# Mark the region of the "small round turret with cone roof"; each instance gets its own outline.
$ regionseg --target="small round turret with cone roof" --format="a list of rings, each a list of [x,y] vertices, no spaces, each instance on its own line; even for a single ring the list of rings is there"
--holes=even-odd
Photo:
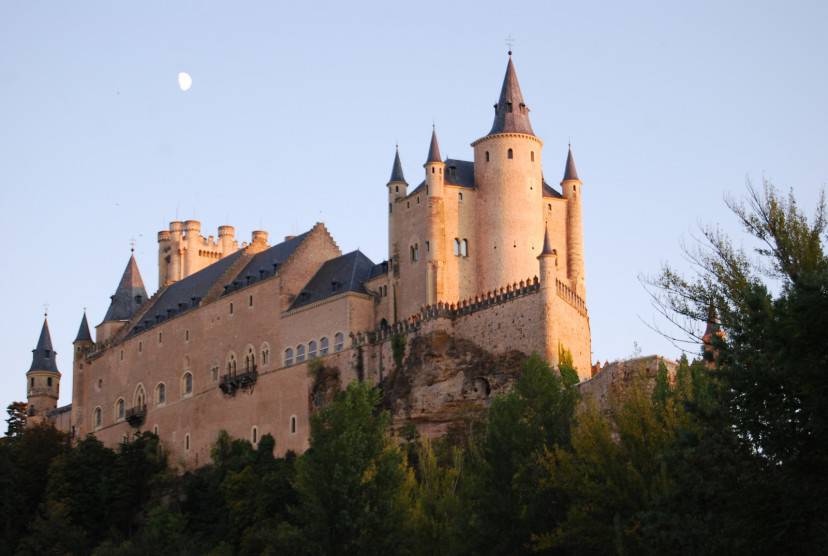
[[[27,384],[27,392],[30,423],[38,422],[44,418],[47,412],[56,408],[59,395],[59,386],[61,374],[58,370],[56,362],[56,353],[53,348],[49,329],[47,316],[45,315],[37,345],[33,351],[32,364],[26,374]]]
[[[561,183],[562,193],[567,202],[567,261],[568,277],[573,288],[581,297],[585,297],[585,280],[583,234],[582,225],[581,181],[578,176],[570,143],[568,151],[563,179]]]
[[[96,339],[98,343],[102,343],[113,337],[133,316],[138,309],[147,301],[147,295],[137,263],[132,252],[115,293],[111,297],[111,302],[103,320],[96,328]]]
[[[557,272],[558,258],[557,252],[552,246],[548,226],[544,230],[544,238],[542,251],[538,258],[540,265],[540,279],[542,288],[551,288],[555,286],[555,281],[557,278]]]
[[[427,196],[442,197],[443,195],[444,176],[445,164],[442,159],[436,133],[436,128],[433,124],[433,126],[429,149],[426,162],[424,164]]]
[[[408,184],[405,179],[400,158],[399,145],[397,145],[395,151],[395,155],[390,179],[387,184],[389,191],[389,200],[393,202],[394,199],[405,197],[407,193],[407,188]]]
[[[94,345],[87,319],[86,310],[84,310],[83,315],[75,340],[72,342],[75,349],[74,358],[78,359],[83,356],[83,354],[90,350]]]

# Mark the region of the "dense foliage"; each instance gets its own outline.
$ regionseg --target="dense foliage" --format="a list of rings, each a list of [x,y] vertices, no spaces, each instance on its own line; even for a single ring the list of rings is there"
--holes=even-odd
[[[711,249],[698,254],[700,275],[688,279],[667,268],[655,282],[666,315],[706,321],[713,305],[722,329],[708,337],[713,346],[693,362],[683,356],[673,374],[663,365],[654,380],[635,382],[604,406],[580,399],[571,360],[563,350],[556,370],[535,355],[527,360],[512,391],[493,400],[485,416],[462,433],[436,440],[420,439],[410,427],[394,434],[377,390],[356,381],[312,417],[310,450],[300,456],[274,457],[275,439],[265,435],[256,446],[219,434],[209,465],[180,476],[170,471],[154,435],[143,433],[112,451],[90,436],[70,447],[64,437],[49,427],[24,428],[21,406],[9,407],[9,435],[0,442],[0,509],[3,526],[1,554],[442,554],[811,554],[828,545],[828,443],[825,436],[828,405],[828,263],[823,249],[825,224],[822,204],[812,222],[802,216],[792,198],[782,199],[769,187],[763,195],[751,193],[752,207],[733,206],[750,234],[764,243],[755,262],[715,231],[708,232]]]

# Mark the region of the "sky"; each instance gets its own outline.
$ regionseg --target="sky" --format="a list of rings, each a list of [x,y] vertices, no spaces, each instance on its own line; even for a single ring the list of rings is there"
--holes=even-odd
[[[25,398],[25,376],[41,326],[45,304],[62,377],[60,404],[71,402],[72,343],[85,306],[92,326],[100,322],[129,257],[131,240],[148,291],[157,289],[157,233],[175,218],[200,220],[206,236],[223,224],[235,225],[239,239],[248,239],[253,229],[268,229],[272,241],[324,221],[344,253],[359,248],[377,263],[387,257],[386,188],[397,142],[409,183],[420,182],[432,124],[436,125],[443,156],[471,160],[470,142],[488,133],[506,64],[506,37],[513,37],[514,60],[535,133],[543,140],[546,181],[557,184],[563,171],[567,142],[571,141],[582,185],[586,276],[594,361],[614,360],[640,351],[676,357],[679,350],[651,327],[662,325],[639,278],[657,273],[665,262],[687,269],[680,245],[693,242],[702,225],[718,225],[741,243],[744,237],[723,199],[744,196],[746,180],[770,180],[783,190],[791,188],[809,213],[828,180],[828,32],[828,2],[428,2],[144,2],[1,2],[0,9],[0,227],[5,248],[0,288],[3,294],[0,345],[5,362],[0,378],[0,405]],[[193,87],[184,93],[177,85],[178,72],[190,73]]]

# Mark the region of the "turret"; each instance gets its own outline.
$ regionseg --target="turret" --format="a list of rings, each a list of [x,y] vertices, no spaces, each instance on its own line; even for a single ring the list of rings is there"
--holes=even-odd
[[[168,284],[169,269],[172,258],[172,245],[171,232],[168,230],[161,230],[158,234],[158,287],[161,288]]]
[[[554,290],[557,277],[557,270],[558,258],[557,251],[552,247],[548,227],[546,227],[544,234],[543,248],[538,258],[540,265],[540,275],[541,287],[545,289],[550,288]]]
[[[86,355],[93,349],[94,346],[85,310],[76,337],[73,343],[74,351],[74,357],[72,371],[73,380],[72,381],[72,414],[73,432],[75,426],[83,423],[86,405],[86,396],[84,374],[85,359]]]
[[[389,223],[388,228],[389,237],[388,242],[388,258],[396,274],[398,271],[399,260],[395,260],[395,250],[394,241],[395,237],[397,220],[395,212],[396,208],[395,203],[406,196],[408,184],[405,179],[401,163],[399,151],[399,147],[397,146],[391,174],[389,181],[387,184],[388,194]]]
[[[132,318],[135,313],[147,300],[147,294],[134,255],[131,255],[115,293],[111,297],[111,303],[102,322],[96,328],[96,342],[102,343],[111,338],[116,333]]]
[[[585,297],[584,247],[583,242],[581,189],[582,183],[578,176],[570,144],[568,151],[563,179],[561,183],[562,193],[567,202],[567,220],[566,224],[567,244],[567,264],[568,278],[572,287],[580,296]]]
[[[235,230],[233,226],[227,225],[223,225],[218,228],[219,243],[223,256],[226,256],[236,250],[237,246],[234,238],[235,236]]]
[[[499,99],[495,107],[495,118],[489,134],[474,142],[474,173],[477,190],[476,198],[477,256],[477,291],[493,290],[535,275],[538,270],[537,257],[541,249],[543,222],[542,204],[543,200],[541,158],[542,142],[535,136],[529,121],[529,110],[524,101],[510,53]]]
[[[442,197],[443,195],[444,176],[445,164],[442,159],[436,134],[436,129],[433,127],[427,159],[424,165],[427,196]]]
[[[73,345],[75,349],[74,358],[78,359],[94,345],[85,310],[75,339]]]
[[[194,220],[187,220],[184,225],[185,234],[184,239],[184,254],[183,277],[189,276],[202,268],[199,264],[200,255],[199,250],[201,242],[200,229],[201,231],[201,222]]]
[[[56,363],[56,353],[53,349],[47,319],[45,316],[36,348],[33,351],[32,364],[26,374],[27,388],[29,423],[34,424],[42,419],[48,411],[56,408],[59,395],[59,385],[61,376]]]

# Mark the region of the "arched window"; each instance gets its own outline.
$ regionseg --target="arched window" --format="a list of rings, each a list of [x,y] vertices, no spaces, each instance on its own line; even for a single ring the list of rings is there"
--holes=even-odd
[[[96,430],[100,429],[102,425],[102,411],[100,407],[96,407],[93,413],[93,420],[94,426]]]
[[[289,366],[293,364],[293,349],[289,347],[289,348],[285,349],[284,354],[284,366]]]
[[[193,375],[189,372],[185,372],[182,377],[181,389],[183,398],[192,395],[193,389]]]
[[[295,415],[290,417],[290,432],[291,434],[295,434],[297,429],[297,418]]]
[[[534,151],[530,151],[530,159],[533,163],[535,160],[535,156]]]
[[[507,152],[507,158],[509,159],[513,159],[514,157],[513,149],[511,148],[509,148]]]
[[[136,388],[134,399],[134,407],[141,409],[145,407],[147,397],[143,385],[139,384]]]
[[[461,246],[459,238],[455,238],[454,241],[454,251],[453,251],[455,256],[460,256],[461,252]]]
[[[305,359],[305,348],[304,344],[301,344],[296,347],[296,362],[299,363],[303,362]]]
[[[329,341],[327,337],[322,337],[320,340],[320,355],[324,356],[324,355],[328,354],[329,348]]]
[[[156,387],[156,393],[155,398],[156,404],[161,405],[165,404],[166,400],[166,387],[164,383],[159,383]]]
[[[160,435],[159,434],[159,429],[158,425],[155,425],[153,428],[153,434],[156,436]]]
[[[245,367],[246,371],[252,371],[255,367],[255,354],[254,350],[252,346],[248,346],[247,353],[245,359]]]
[[[334,340],[334,352],[341,352],[344,348],[344,334],[341,332],[336,332]]]
[[[125,403],[123,399],[118,399],[115,406],[115,421],[122,421],[125,417]]]
[[[315,340],[311,340],[308,344],[308,359],[316,358],[317,354],[317,343]]]
[[[261,345],[261,361],[262,365],[267,365],[269,362],[269,353],[270,349],[269,344],[265,343]]]
[[[460,250],[460,252],[461,256],[466,257],[468,256],[468,241],[467,239],[463,239],[461,243]]]
[[[231,352],[228,356],[227,363],[227,374],[235,374],[236,370],[236,358],[235,354]]]

